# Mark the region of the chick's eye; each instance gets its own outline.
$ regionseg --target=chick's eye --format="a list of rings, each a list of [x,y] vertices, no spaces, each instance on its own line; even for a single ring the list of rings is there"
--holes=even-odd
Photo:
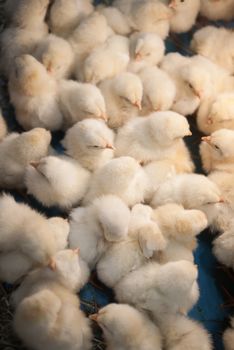
[[[219,151],[220,151],[220,148],[216,145],[214,145],[214,148]]]
[[[181,3],[182,1],[182,3],[186,1],[184,0],[180,0]]]

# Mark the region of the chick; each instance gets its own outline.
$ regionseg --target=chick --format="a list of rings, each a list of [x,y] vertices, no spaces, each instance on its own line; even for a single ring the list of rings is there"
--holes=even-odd
[[[83,20],[68,38],[69,43],[70,43],[75,54],[75,59],[76,67],[82,67],[84,60],[93,49],[99,46],[105,42],[109,36],[113,34],[113,32],[107,23],[106,19],[103,15],[96,12],[94,12]],[[92,34],[95,33],[95,36]]]
[[[162,70],[156,67],[148,67],[143,69],[138,73],[142,81],[143,85],[143,91],[144,89],[142,108],[141,114],[146,115],[154,111],[163,111],[170,110],[174,102],[176,94],[176,87],[174,81],[170,78],[168,74]]]
[[[231,318],[231,327],[227,329],[226,330],[223,335],[223,341],[225,349],[226,350],[233,350],[234,338],[234,320],[232,316]]]
[[[23,188],[24,184],[23,180],[26,167],[29,163],[33,161],[37,161],[41,158],[47,155],[51,139],[51,135],[49,131],[41,128],[36,128],[32,130],[21,134],[15,133],[9,134],[0,144],[0,186],[3,188]]]
[[[193,166],[187,149],[182,139],[185,136],[191,135],[188,122],[185,117],[174,112],[168,111],[164,112],[156,112],[151,114],[146,118],[142,117],[136,118],[128,123],[118,131],[115,144],[117,156],[125,155],[133,157],[140,162],[144,164],[157,160],[171,159],[174,164],[180,168],[181,171],[184,166],[186,171],[192,170]]]
[[[201,6],[200,13],[205,17],[211,20],[229,20],[233,18],[234,4],[233,0],[214,0],[201,0]]]
[[[128,305],[124,304],[109,304],[109,305],[99,310],[98,314],[91,315],[90,318],[96,322],[102,328],[107,345],[107,350],[140,350],[145,349],[150,350],[161,349],[162,344],[160,333],[156,325],[153,324],[143,313]]]
[[[119,242],[127,236],[130,217],[130,211],[124,202],[116,196],[108,195],[96,199],[92,204],[85,208],[80,207],[73,210],[70,216],[70,226],[69,243],[70,247],[75,248],[79,247],[81,257],[88,265],[92,269],[110,244],[112,242]]]
[[[49,32],[47,26],[45,22],[45,18],[49,4],[50,0],[26,0],[16,1],[14,0],[10,2],[12,3],[8,3],[8,14],[11,13],[10,18],[10,25],[14,27],[18,27],[23,28],[29,31],[40,30],[45,32]],[[13,10],[9,11],[10,7]]]
[[[122,72],[126,69],[129,62],[129,41],[126,37],[118,35],[113,35],[102,45],[93,50],[87,57],[83,65],[83,70],[79,65],[76,72],[77,79],[94,84],[99,84],[102,80],[116,76]]]
[[[0,36],[1,56],[0,60],[1,64],[0,70],[2,75],[9,79],[10,73],[15,63],[15,58],[21,55],[26,54],[32,54],[36,47],[47,34],[47,32],[39,30],[41,29],[30,31],[26,29],[17,27],[9,27],[2,32]]]
[[[131,28],[128,22],[128,20],[126,16],[118,9],[110,6],[108,7],[101,5],[97,6],[97,11],[103,15],[104,15],[110,28],[114,31],[114,33],[121,35],[126,36],[131,33]]]
[[[229,222],[228,224],[229,228],[225,231],[213,241],[213,252],[217,259],[223,264],[229,267],[230,268],[234,269],[234,223],[232,219],[230,220],[229,218]]]
[[[215,63],[226,69],[233,74],[234,72],[234,63],[232,58],[234,54],[233,46],[234,40],[234,35],[232,31],[222,27],[218,28],[214,26],[207,26],[197,31],[196,31],[191,42],[191,47],[193,51],[200,55],[202,55],[208,58]],[[221,0],[217,0],[218,3]],[[225,47],[223,44],[225,41]],[[234,7],[234,1],[233,4]]]
[[[91,84],[85,84],[70,80],[62,80],[59,85],[59,99],[60,107],[64,117],[64,125],[66,128],[72,126],[77,122],[82,120],[86,118],[98,118],[102,119],[107,120],[105,102],[101,92],[97,87]]]
[[[133,305],[137,305],[138,308],[151,312],[155,317],[166,312],[173,314],[180,312],[186,313],[197,301],[199,296],[199,291],[196,281],[198,273],[195,265],[188,261],[181,260],[176,262],[170,262],[163,265],[160,265],[156,263],[147,264],[139,269],[130,273],[119,282],[114,288],[117,300],[120,302],[125,302]]]
[[[2,114],[1,108],[0,110],[0,142],[2,141],[7,134],[7,125],[5,120]]]
[[[143,202],[149,197],[151,193],[151,189],[149,181],[144,171],[141,167],[136,160],[130,157],[121,157],[110,160],[106,165],[96,171],[93,176],[91,182],[90,187],[83,201],[84,204],[86,205],[96,198],[102,195],[111,194],[118,196],[130,207],[138,203]]]
[[[160,66],[173,80],[176,86],[176,94],[174,102],[172,108],[172,110],[183,115],[190,115],[194,113],[198,107],[200,103],[200,98],[195,92],[191,84],[185,81],[181,73],[182,68],[190,62],[190,58],[183,56],[178,53],[168,53],[164,58]]]
[[[138,1],[133,1],[132,5],[130,9],[129,18],[131,25],[133,29],[139,32],[152,32],[158,34],[163,40],[168,36],[169,28],[169,20],[171,15],[170,10],[165,4],[160,1],[146,0],[142,1],[136,0]]]
[[[12,284],[16,282],[21,278],[26,275],[29,271],[38,266],[31,258],[17,250],[6,252],[2,252],[0,255],[0,280]],[[47,220],[48,224],[54,237],[57,251],[61,250],[66,248],[69,230],[69,226],[68,221],[58,217],[54,217]]]
[[[48,21],[49,21],[49,25],[51,32],[55,34],[66,38],[72,33],[81,21],[93,12],[92,0],[55,0],[52,4],[50,9]]]
[[[66,246],[66,240],[68,233],[69,227],[67,222],[60,218],[55,218],[48,220],[43,216],[25,204],[19,204],[9,195],[3,195],[0,199],[1,216],[0,219],[1,224],[0,249],[2,254],[1,259],[5,260],[5,271],[1,270],[1,278],[5,278],[2,276],[9,276],[8,280],[15,280],[20,277],[31,268],[36,265],[46,265],[57,250]],[[10,212],[12,216],[12,219],[10,223],[5,221]],[[13,256],[17,258],[14,261],[9,259]]]
[[[143,32],[139,32],[141,33],[135,32],[137,33],[132,34],[130,38],[129,44],[130,54],[130,61],[128,66],[128,70],[134,73],[138,72],[143,68],[150,66],[154,66],[158,64],[162,60],[165,53],[165,46],[164,42],[160,36],[155,33]]]
[[[208,135],[215,131],[223,128],[230,129],[234,129],[234,117],[233,119],[234,111],[234,94],[230,92],[228,93],[222,93],[217,95],[217,96],[206,99],[201,104],[198,111],[197,116],[197,123],[199,130],[203,132],[204,134]]]
[[[41,62],[46,68],[48,73],[56,79],[69,78],[71,74],[73,68],[74,58],[74,54],[70,44],[67,41],[52,34],[49,34],[45,39],[40,42],[33,54],[37,60]]]
[[[100,83],[99,87],[103,95],[105,100],[107,113],[108,117],[108,126],[111,128],[116,129],[124,125],[127,121],[136,116],[141,108],[141,102],[143,94],[143,87],[140,78],[136,75],[128,72],[124,72],[113,78],[105,80]]]
[[[111,245],[105,253],[101,257],[97,265],[97,273],[100,280],[109,287],[113,288],[119,281],[129,273],[139,268],[150,261],[156,251],[157,252],[161,251],[166,247],[166,242],[156,222],[151,220],[152,209],[148,206],[138,204],[133,207],[130,220],[128,236],[120,242],[117,242]]]
[[[41,290],[46,290],[48,289],[61,299],[67,295],[72,297],[72,293],[77,293],[87,281],[89,277],[89,273],[82,261],[79,255],[79,249],[71,250],[73,249],[66,249],[56,252],[55,255],[50,260],[48,265],[35,269],[28,274],[19,287],[13,292],[11,300],[13,306],[16,307],[26,298],[36,293]]]
[[[25,175],[25,182],[28,193],[33,195],[39,202],[48,207],[53,206],[57,206],[63,209],[69,210],[70,209],[81,201],[87,191],[90,179],[90,173],[77,162],[69,157],[62,157],[48,156],[37,162],[32,162],[30,166],[27,169]]]
[[[170,19],[170,29],[172,32],[179,33],[187,32],[188,31],[192,28],[196,21],[196,19],[200,9],[200,0],[171,0],[169,4],[169,8],[171,9],[172,13],[172,15]]]
[[[57,130],[62,126],[63,117],[58,106],[57,95],[57,85],[55,80],[48,73],[45,67],[33,57],[29,55],[23,55],[15,59],[15,64],[12,69],[9,82],[9,92],[11,101],[15,108],[16,118],[25,130],[31,129],[34,127],[44,127],[50,130]]]
[[[205,214],[201,210],[185,209],[180,205],[173,203],[169,204],[166,204],[159,207],[152,213],[152,220],[156,221],[164,237],[167,241],[167,245],[165,249],[160,252],[153,255],[157,262],[164,263],[171,261],[186,260],[193,262],[194,260],[192,252],[197,247],[196,236],[208,226],[208,221]]]
[[[201,324],[183,315],[179,314],[175,315],[169,314],[160,315],[157,318],[159,327],[162,334],[164,338],[165,344],[165,349],[170,350],[188,350],[186,349],[195,350],[212,350],[213,348],[211,338],[209,334]]]
[[[214,182],[210,181],[206,176],[197,174],[181,174],[177,175],[161,184],[155,193],[151,202],[152,207],[157,207],[157,206],[169,203],[177,203],[183,205],[184,208],[189,209],[198,209],[202,211],[206,214],[209,223],[209,225],[214,218],[213,215],[215,215],[215,210],[218,205],[223,202],[220,191]]]
[[[114,134],[112,130],[108,128],[104,121],[95,119],[86,119],[82,121],[75,124],[72,128],[68,129],[62,143],[65,148],[67,154],[78,161],[84,167],[91,171],[94,171],[103,166],[110,160],[114,157]]]
[[[36,350],[47,349],[53,350],[58,349],[65,350],[89,350],[92,348],[91,341],[91,331],[88,319],[84,315],[80,308],[80,303],[75,292],[80,284],[81,272],[77,252],[70,250],[65,250],[56,254],[53,267],[40,269],[33,272],[25,279],[23,283],[13,295],[13,302],[17,306],[13,325],[16,333],[24,342],[29,347]]]
[[[143,168],[145,172],[149,179],[152,188],[152,192],[156,191],[160,184],[177,174],[177,172],[175,166],[172,161],[165,159],[167,160],[163,160],[153,161],[143,166]]]

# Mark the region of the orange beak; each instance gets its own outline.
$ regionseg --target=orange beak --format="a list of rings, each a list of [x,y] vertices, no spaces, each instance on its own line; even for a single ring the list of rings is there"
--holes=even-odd
[[[141,61],[142,59],[142,57],[140,53],[136,53],[135,56],[135,61]]]
[[[208,126],[209,125],[213,124],[213,121],[211,117],[208,117],[207,122]]]
[[[175,0],[172,0],[169,5],[169,8],[174,9],[176,9],[176,4]]]
[[[221,197],[218,203],[225,203],[225,199]]]
[[[192,136],[192,131],[191,133],[190,129],[186,135],[187,136]]]
[[[104,113],[99,117],[102,119],[106,122],[108,121],[108,117],[107,117],[106,113]]]
[[[115,150],[115,147],[111,144],[107,144],[105,148]]]
[[[142,110],[141,102],[140,101],[136,101],[136,102],[132,104],[135,106],[140,110]]]
[[[203,141],[209,144],[211,144],[211,136],[204,136],[200,139]]]
[[[30,162],[30,165],[36,169],[37,169],[40,163],[35,161],[36,162]]]
[[[90,315],[89,314],[89,319],[91,319],[93,321],[98,322],[98,313]]]
[[[54,259],[52,258],[49,263],[48,266],[52,271],[55,271],[56,269],[56,263]]]

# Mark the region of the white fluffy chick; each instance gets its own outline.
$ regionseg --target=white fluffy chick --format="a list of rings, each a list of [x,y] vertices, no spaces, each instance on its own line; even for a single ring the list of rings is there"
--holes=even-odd
[[[211,20],[229,20],[233,18],[234,6],[234,1],[232,0],[201,0],[201,8],[200,13],[205,17]]]
[[[141,1],[137,0],[138,1],[133,1],[131,7],[130,6],[129,19],[130,23],[134,30],[141,32],[152,32],[158,34],[162,39],[166,38],[169,32],[169,20],[171,16],[171,12],[169,8],[164,4],[160,1],[146,0]]]
[[[205,172],[210,173],[215,171],[220,172],[226,172],[232,174],[234,170],[234,152],[232,146],[234,139],[234,130],[224,129],[219,129],[211,134],[210,136],[202,137],[202,142],[200,146],[200,152],[202,163],[203,168]]]
[[[60,107],[64,117],[64,123],[65,127],[69,127],[73,125],[77,122],[82,120],[86,118],[98,118],[102,119],[107,120],[105,103],[104,98],[100,90],[95,86],[91,84],[81,83],[71,80],[62,80],[59,84],[59,97]]]
[[[22,276],[25,266],[18,266],[17,261],[23,261],[23,264],[30,259],[30,267],[37,264],[44,265],[48,263],[56,251],[65,244],[69,228],[68,223],[63,219],[59,218],[55,218],[48,220],[43,216],[25,204],[16,203],[14,199],[9,195],[4,195],[0,198],[1,218],[0,216],[1,226],[0,248],[2,253],[12,253],[17,252],[16,256],[22,255],[26,257],[15,261],[15,266],[13,266],[13,260],[8,262],[9,266],[5,266],[16,275],[19,273],[19,277]],[[12,219],[10,223],[5,221],[10,212],[12,216]]]
[[[18,27],[23,28],[29,31],[39,30],[47,32],[48,31],[47,26],[45,22],[45,19],[50,0],[25,0],[17,1],[13,0],[13,1],[8,2],[7,6],[8,8],[8,16],[10,13],[10,25],[14,27]]]
[[[234,319],[232,316],[230,320],[231,322],[231,327],[227,329],[226,329],[223,335],[223,341],[225,349],[226,350],[233,350],[234,348],[233,346],[234,342]]]
[[[0,144],[0,186],[4,188],[23,188],[24,184],[23,180],[26,167],[33,161],[38,161],[42,157],[47,155],[51,139],[51,135],[49,131],[41,128],[36,128],[32,130],[21,134],[15,133],[9,134]]]
[[[143,94],[143,87],[140,79],[137,75],[128,72],[124,72],[111,79],[106,79],[100,83],[99,87],[103,95],[105,100],[107,113],[108,117],[108,126],[111,128],[116,129],[122,126],[133,117],[137,116],[138,112],[141,108],[141,102]]]
[[[0,110],[0,142],[2,141],[7,134],[7,130],[8,131],[6,122],[2,114],[1,108]]]
[[[131,28],[128,22],[128,20],[126,16],[118,9],[114,7],[108,6],[110,7],[107,7],[103,5],[99,5],[96,10],[103,15],[104,15],[110,28],[117,34],[126,36],[131,32]]]
[[[69,246],[73,248],[79,247],[81,257],[88,265],[92,269],[105,251],[111,243],[121,241],[127,236],[130,217],[130,211],[124,202],[116,196],[108,195],[96,199],[90,206],[84,208],[82,207],[74,209],[70,216],[70,223]]]
[[[161,349],[161,335],[156,325],[148,319],[146,315],[132,307],[125,304],[109,304],[109,305],[99,310],[98,314],[91,315],[90,319],[95,320],[103,331],[105,340],[106,340],[108,350],[147,350]]]
[[[92,334],[88,320],[79,308],[80,306],[79,300],[77,296],[65,290],[61,290],[61,296],[57,296],[54,292],[47,289],[43,289],[24,299],[17,308],[15,313],[13,326],[16,333],[26,346],[34,350],[39,350],[43,349],[48,350],[55,350],[59,349],[64,350],[91,350],[92,346],[91,338]]]
[[[117,300],[121,302],[137,305],[138,308],[149,311],[155,316],[168,312],[174,314],[178,312],[185,313],[197,302],[199,295],[198,285],[196,281],[198,274],[197,267],[188,261],[180,260],[181,261],[171,262],[161,265],[154,263],[147,264],[139,269],[130,273],[119,282],[114,288]]]
[[[47,265],[34,270],[29,273],[16,291],[12,294],[12,305],[17,306],[21,303],[23,299],[39,291],[39,290],[48,289],[54,292],[59,298],[63,298],[63,293],[69,292],[69,294],[78,292],[88,280],[89,276],[89,272],[79,255],[79,249],[67,249],[56,252]]]
[[[74,58],[74,54],[70,44],[67,41],[52,34],[50,34],[38,44],[33,54],[46,68],[48,72],[52,76],[56,78],[56,79],[69,78],[71,74],[73,68]]]
[[[145,164],[155,160],[159,160],[170,159],[181,172],[182,168],[189,171],[193,170],[193,165],[188,151],[182,138],[191,135],[191,132],[186,118],[179,114],[171,111],[166,111],[164,112],[157,112],[150,114],[147,118],[141,117],[136,118],[129,122],[118,131],[115,143],[117,156],[127,155],[133,157],[141,163]]]
[[[232,58],[234,55],[233,42],[234,44],[234,35],[232,31],[228,29],[222,27],[218,28],[214,26],[207,26],[197,31],[196,31],[191,42],[191,47],[193,51],[200,55],[202,55],[208,58],[215,63],[226,69],[231,73],[234,73],[234,63]],[[223,44],[225,41],[225,47]]]
[[[161,184],[158,189],[157,189],[151,202],[152,207],[157,207],[157,206],[169,203],[177,203],[183,205],[184,208],[189,209],[198,209],[204,212],[207,216],[209,224],[214,218],[213,214],[217,205],[223,202],[220,191],[216,184],[208,179],[206,176],[197,174],[179,174]]]
[[[84,167],[91,171],[94,171],[103,166],[110,160],[114,157],[114,133],[102,120],[92,119],[86,119],[82,121],[75,124],[72,128],[68,129],[62,143],[65,148],[67,154],[78,161]]]
[[[110,160],[106,165],[96,171],[93,176],[91,180],[90,187],[83,201],[85,205],[93,201],[96,197],[100,197],[101,195],[112,194],[118,196],[130,207],[138,203],[143,202],[150,196],[151,190],[150,184],[146,174],[137,161],[131,157],[121,157]]]
[[[25,130],[37,127],[44,127],[51,130],[57,130],[62,126],[63,117],[60,111],[57,99],[57,84],[53,77],[51,77],[44,66],[32,56],[28,55],[23,55],[16,58],[15,63],[11,71],[9,83],[9,92],[11,101],[15,108],[16,118]]]
[[[116,76],[122,72],[126,70],[128,64],[130,59],[129,54],[129,39],[123,36],[117,35],[113,35],[102,45],[93,50],[87,57],[83,64],[83,68],[78,66],[76,74],[77,79],[94,84],[99,84],[102,80]]]
[[[230,268],[234,269],[234,224],[233,220],[229,218],[229,228],[225,231],[213,241],[213,252],[217,259],[223,264],[229,267]]]
[[[64,37],[68,37],[75,29],[82,20],[93,12],[92,0],[54,0],[50,8],[48,21],[51,32],[57,35]]]
[[[17,27],[9,27],[4,30],[0,35],[1,55],[1,69],[0,67],[1,72],[5,77],[9,78],[10,71],[11,71],[15,61],[15,57],[19,56],[23,54],[32,54],[36,47],[43,38],[47,35],[47,30],[46,32],[39,30],[29,31],[25,29]]]
[[[142,109],[141,114],[146,115],[154,111],[163,111],[170,110],[174,102],[176,94],[176,87],[174,82],[167,73],[160,69],[156,67],[148,67],[142,69],[139,73],[139,77],[141,78],[143,85],[143,89],[144,93],[143,96]]]
[[[159,328],[164,338],[165,349],[170,350],[212,350],[213,348],[212,344],[211,337],[205,328],[199,323],[183,315],[179,314],[175,315],[169,314],[158,315],[157,319]]]
[[[49,156],[39,160],[38,162],[32,162],[25,172],[25,183],[28,193],[31,194],[46,207],[55,206],[68,210],[79,203],[82,199],[87,191],[90,179],[90,175],[89,171],[85,169],[75,160],[69,157],[61,157]]]
[[[161,263],[165,263],[169,261],[186,260],[193,262],[194,260],[192,252],[197,247],[196,236],[206,228],[208,224],[208,221],[205,214],[201,210],[185,209],[180,205],[173,203],[159,206],[153,213],[152,218],[157,222],[163,235],[167,241],[167,247],[158,254],[154,254],[154,258]]]
[[[208,135],[215,131],[223,128],[230,129],[234,129],[234,93],[228,92],[222,93],[217,95],[217,96],[206,99],[202,102],[199,108],[197,115],[197,123],[199,130],[203,132],[204,134]]]
[[[100,280],[109,287],[113,288],[119,281],[129,273],[139,268],[150,261],[149,259],[153,257],[154,253],[165,249],[166,243],[156,222],[151,220],[152,209],[148,206],[137,204],[132,209],[128,236],[123,241],[112,244],[100,259],[97,265],[97,273]]]
[[[34,271],[27,277],[13,295],[13,301],[16,306],[16,312],[14,318],[14,328],[17,334],[25,343],[29,347],[36,350],[46,349],[51,350],[59,349],[64,350],[91,350],[91,331],[88,319],[84,315],[80,308],[80,301],[74,293],[81,288],[82,273],[77,251],[65,250],[57,253],[54,258],[53,264],[48,267]]]
[[[155,33],[143,32],[139,32],[141,33],[135,32],[137,33],[132,34],[130,38],[129,44],[130,54],[130,61],[128,66],[128,70],[134,73],[139,72],[143,68],[150,66],[154,66],[158,64],[162,60],[165,53],[165,46],[164,42],[160,36]]]
[[[200,103],[200,99],[194,91],[192,87],[189,83],[185,81],[180,73],[181,69],[190,62],[190,58],[182,55],[178,53],[168,53],[164,58],[160,66],[164,71],[168,73],[172,80],[173,79],[176,86],[176,95],[174,103],[172,108],[175,112],[180,113],[184,115],[190,115],[194,113],[198,107]]]
[[[114,33],[108,25],[105,17],[101,14],[95,12],[83,20],[80,24],[69,37],[68,40],[72,47],[75,54],[75,60],[76,66],[81,68],[84,60],[93,49],[99,46],[105,42],[109,36]],[[92,34],[95,33],[95,36]]]
[[[200,9],[200,0],[170,0],[169,3],[169,7],[172,11],[172,15],[170,19],[170,29],[172,32],[179,33],[187,32],[188,31],[192,28],[196,21],[196,19]]]
[[[17,250],[6,252],[2,252],[0,255],[0,280],[11,284],[17,282],[21,278],[27,274],[31,269],[38,266],[31,258]],[[66,248],[69,230],[69,225],[67,221],[59,217],[54,217],[49,219],[48,218],[48,223],[51,227],[52,233],[54,237],[57,251],[61,250]]]

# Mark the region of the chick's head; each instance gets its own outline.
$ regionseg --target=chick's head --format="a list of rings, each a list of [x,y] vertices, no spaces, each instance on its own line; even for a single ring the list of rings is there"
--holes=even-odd
[[[159,63],[163,57],[165,50],[165,46],[163,40],[155,33],[146,33],[142,34],[138,34],[137,38],[136,38],[134,47],[132,55],[135,60],[138,61],[144,60],[151,64],[155,64],[154,65]]]
[[[136,107],[141,110],[141,104],[143,93],[143,88],[142,83],[140,79],[137,75],[131,73],[125,72],[116,77],[114,81],[114,88],[115,92],[120,99],[123,106],[131,105]]]
[[[105,239],[110,242],[115,242],[123,240],[127,236],[130,218],[130,211],[126,204],[119,198],[117,196],[107,195],[95,200],[93,203],[96,209],[99,222],[102,228]]]
[[[234,141],[234,132],[233,130],[225,129],[220,129],[214,132],[209,136],[202,137],[202,141],[206,143],[210,147],[208,147],[210,155],[210,156],[214,162],[217,161],[232,159],[234,158],[234,150],[232,146]]]
[[[169,111],[171,112],[156,112],[152,114],[147,118],[149,125],[149,130],[152,138],[161,146],[167,147],[172,145],[176,140],[181,139],[186,136],[190,136],[191,132],[189,128],[189,125],[185,117],[175,112]]]
[[[207,227],[208,223],[206,216],[203,212],[199,210],[192,209],[190,210],[181,210],[183,211],[177,213],[176,222],[176,230],[178,234],[178,239],[180,239],[183,241],[192,237],[196,236]]]
[[[106,113],[106,108],[104,98],[101,93],[99,89],[95,86],[91,84],[82,84],[82,88],[79,93],[79,95],[74,96],[74,102],[79,104],[79,113],[83,119],[86,118],[98,118],[102,119],[106,121],[107,118]]]
[[[211,106],[209,113],[207,117],[207,124],[210,125],[213,131],[222,128],[222,125],[228,127],[229,127],[230,124],[230,129],[233,129],[234,117],[234,94],[230,93],[223,93],[225,94],[220,94],[216,99]]]
[[[59,251],[50,261],[49,265],[50,273],[53,274],[55,279],[57,279],[68,288],[74,291],[77,290],[80,284],[81,274],[81,270],[79,258],[79,250],[78,248],[74,250],[68,249]]]

